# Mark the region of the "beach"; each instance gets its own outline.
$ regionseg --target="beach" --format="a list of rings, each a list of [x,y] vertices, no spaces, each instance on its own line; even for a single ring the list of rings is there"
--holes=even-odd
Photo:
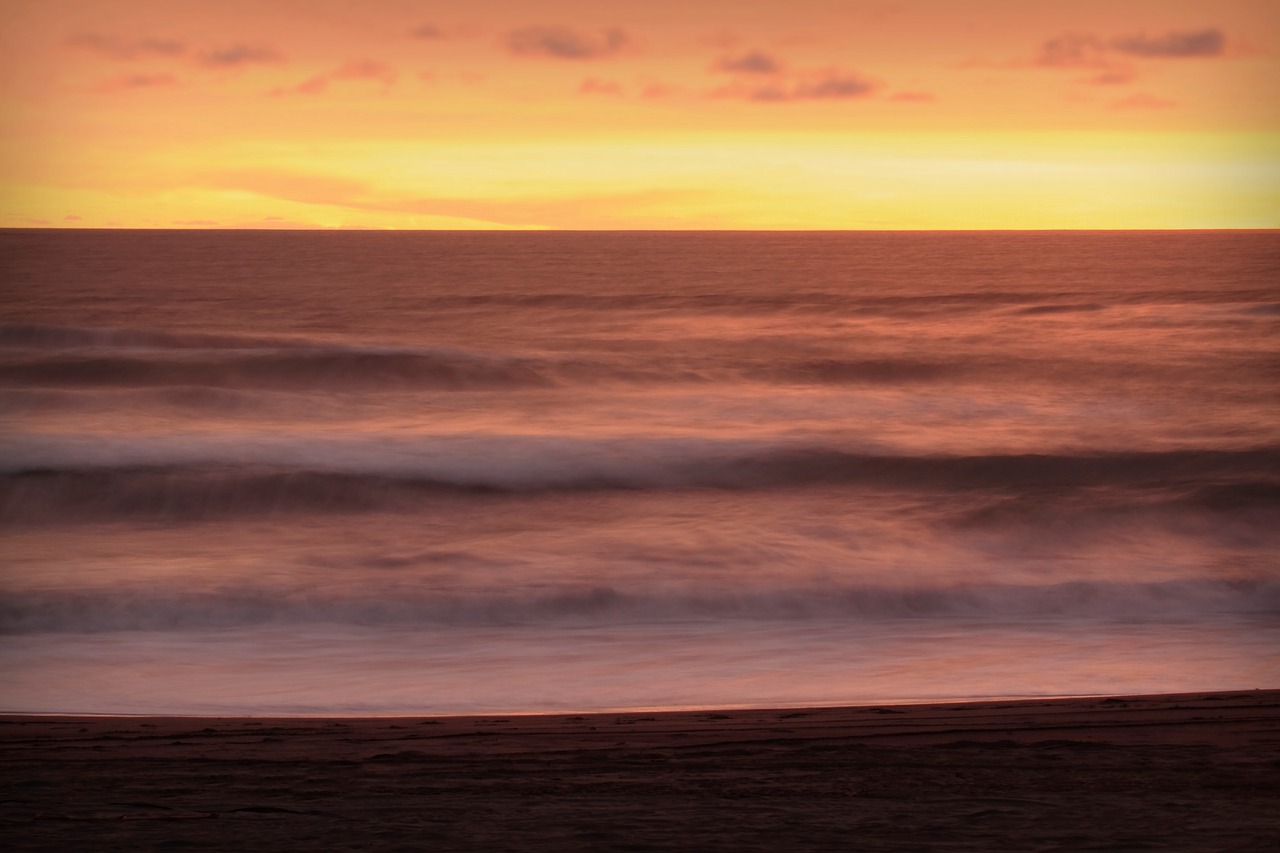
[[[14,850],[736,850],[1266,850],[1280,833],[1280,689],[1229,692],[850,707],[450,717],[191,717],[16,715],[2,716],[5,836]]]

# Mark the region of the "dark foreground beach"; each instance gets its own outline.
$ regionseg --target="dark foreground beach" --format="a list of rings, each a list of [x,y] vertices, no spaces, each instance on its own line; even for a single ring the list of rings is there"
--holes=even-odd
[[[840,708],[446,718],[233,718],[0,716],[4,738],[2,834],[10,849],[31,850],[779,850],[1273,850],[1280,835],[1280,689],[1225,693]]]

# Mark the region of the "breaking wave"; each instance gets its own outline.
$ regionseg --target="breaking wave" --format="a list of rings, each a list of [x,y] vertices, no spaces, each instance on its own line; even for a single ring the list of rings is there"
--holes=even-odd
[[[947,456],[879,455],[833,448],[797,447],[708,440],[595,440],[537,436],[445,437],[399,440],[384,436],[347,441],[256,436],[164,437],[147,439],[15,440],[6,450],[7,474],[0,483],[0,505],[11,522],[86,517],[212,518],[229,515],[317,511],[348,512],[406,507],[443,490],[528,493],[574,490],[638,490],[696,488],[749,489],[826,486],[1043,497],[1092,490],[1103,505],[1108,495],[1144,492],[1153,502],[1218,513],[1280,506],[1280,447],[1239,450]]]
[[[658,356],[626,363],[544,355],[494,352],[447,347],[365,346],[299,338],[268,338],[110,328],[105,329],[28,325],[0,326],[0,385],[19,390],[58,389],[141,389],[159,387],[203,387],[221,389],[318,390],[379,390],[388,388],[470,390],[537,388],[584,383],[694,383],[710,381],[737,381],[817,385],[940,381],[991,368],[987,366],[938,362],[922,358],[854,358],[802,359],[791,362],[683,363]]]
[[[377,596],[353,589],[345,592],[286,591],[249,586],[201,591],[130,589],[19,592],[6,595],[0,605],[0,634],[63,632],[172,631],[314,623],[382,627],[566,624],[570,623],[645,623],[696,620],[862,620],[931,617],[1033,619],[1058,618],[1096,618],[1146,621],[1206,614],[1273,614],[1280,610],[1280,582],[1263,579],[1193,579],[1151,582],[1074,582],[1038,585],[989,584],[930,586],[827,585],[810,587],[651,589],[630,589],[602,586],[528,590],[438,590],[400,586]]]

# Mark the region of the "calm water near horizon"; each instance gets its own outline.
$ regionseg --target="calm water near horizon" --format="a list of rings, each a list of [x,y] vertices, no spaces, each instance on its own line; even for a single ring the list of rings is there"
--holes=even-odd
[[[111,713],[406,714],[793,705],[1280,687],[1280,232],[213,232],[0,230],[5,295],[0,323],[0,711]]]

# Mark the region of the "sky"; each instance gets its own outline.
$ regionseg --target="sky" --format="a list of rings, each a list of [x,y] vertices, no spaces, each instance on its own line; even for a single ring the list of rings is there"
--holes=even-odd
[[[4,0],[0,10],[0,227],[494,229],[1100,229],[1280,227],[1280,0],[616,0]]]

